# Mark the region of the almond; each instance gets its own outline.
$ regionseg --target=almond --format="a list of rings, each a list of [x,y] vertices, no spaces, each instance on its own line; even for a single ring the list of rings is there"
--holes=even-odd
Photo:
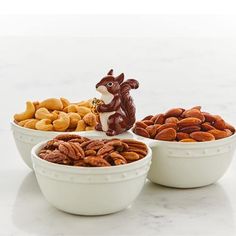
[[[165,118],[172,117],[178,117],[183,113],[184,109],[180,108],[174,108],[172,109],[171,109],[165,113]]]
[[[178,118],[174,117],[170,117],[165,120],[165,124],[168,123],[173,123],[177,124],[178,120],[179,122]]]
[[[159,114],[157,115],[153,117],[154,121],[155,124],[163,124],[165,120],[165,116],[163,114]],[[155,120],[154,118],[155,117]]]
[[[185,118],[181,120],[177,123],[179,127],[195,126],[200,125],[202,122],[200,119],[192,117],[188,117],[190,118]]]
[[[181,132],[178,132],[176,136],[176,139],[179,141],[183,139],[188,139],[190,137],[189,134]]]
[[[218,115],[213,115],[207,112],[201,112],[201,106],[195,106],[190,109],[186,110],[181,108],[173,108],[169,110],[164,114],[160,113],[153,116],[151,115],[145,117],[142,121],[136,122],[134,130],[134,132],[142,136],[154,139],[163,140],[173,141],[178,142],[178,141],[189,142],[198,142],[208,141],[225,138],[233,135],[236,131],[234,127],[228,123],[227,123]],[[173,135],[173,130],[175,130],[175,135]],[[175,139],[172,138],[175,136]]]
[[[233,134],[231,130],[229,129],[225,129],[226,134],[227,132],[227,137],[231,136]]]
[[[135,133],[138,135],[145,137],[150,138],[150,136],[147,130],[144,129],[140,127],[136,127],[134,130],[134,134]]]
[[[143,122],[143,123],[147,125],[147,126],[155,124],[154,123],[154,122],[150,120],[146,120],[141,122]]]
[[[200,142],[209,141],[215,140],[215,139],[214,135],[211,134],[207,132],[197,131],[198,132],[194,132],[190,134],[190,136],[192,139],[196,139],[195,140]]]
[[[157,133],[158,133],[167,128],[172,128],[176,130],[177,129],[177,125],[173,123],[168,123],[166,124],[160,125],[157,129]]]
[[[222,130],[214,129],[210,130],[207,132],[211,134],[216,138],[214,139],[220,139],[225,138],[229,136],[227,132]]]
[[[202,129],[198,126],[186,126],[188,127],[184,127],[180,129],[181,132],[188,133],[189,134],[193,132],[199,131]]]
[[[172,128],[167,128],[158,133],[155,137],[156,140],[171,141],[175,140],[176,136],[176,130]]]
[[[180,140],[180,142],[198,142],[194,139],[191,138],[188,138]]]
[[[201,106],[196,106],[194,107],[190,108],[193,109],[201,110]]]
[[[138,121],[135,123],[135,127],[140,127],[146,129],[147,125],[148,124],[146,124],[142,121]]]
[[[154,122],[155,124],[155,121],[160,114],[156,114],[158,115],[154,115],[150,120]]]
[[[229,123],[225,123],[226,130],[227,129],[228,129],[233,133],[235,133],[235,128],[231,125]]]
[[[215,116],[211,115],[211,114],[206,112],[202,112],[203,116],[204,114],[205,120],[206,122],[210,122],[211,123],[215,121],[216,120]]]
[[[151,125],[147,127],[146,128],[146,129],[148,132],[151,138],[154,138],[157,132],[157,126],[155,125]]]
[[[146,116],[146,117],[142,119],[142,121],[149,120],[151,120],[153,117],[153,115],[148,115],[150,116]]]
[[[183,111],[183,117],[187,118],[188,117],[194,117],[200,119],[203,123],[205,119],[205,118],[203,114],[202,114],[200,110],[196,109],[192,109],[188,110],[187,109],[184,113]]]
[[[226,125],[224,120],[219,116],[215,116],[216,119],[213,125],[216,129],[223,130],[226,128]]]
[[[214,127],[208,122],[203,122],[205,123],[201,124],[201,127],[203,131],[208,131],[216,128]]]

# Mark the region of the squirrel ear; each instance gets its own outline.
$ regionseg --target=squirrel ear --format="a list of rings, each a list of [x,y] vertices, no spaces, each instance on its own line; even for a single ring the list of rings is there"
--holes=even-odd
[[[121,74],[114,79],[120,84],[124,81],[124,73]]]
[[[106,74],[109,75],[113,75],[113,69],[112,69]]]

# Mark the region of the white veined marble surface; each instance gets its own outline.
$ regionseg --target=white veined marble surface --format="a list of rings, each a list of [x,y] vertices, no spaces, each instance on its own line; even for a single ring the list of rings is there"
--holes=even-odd
[[[165,17],[146,21],[154,32],[139,36],[137,27],[135,35],[127,37],[123,34],[102,37],[70,33],[68,29],[65,33],[56,34],[56,28],[51,35],[48,31],[44,34],[35,33],[35,27],[43,32],[38,21],[34,24],[29,21],[29,28],[20,34],[2,33],[0,37],[0,121],[0,141],[1,153],[0,178],[0,236],[27,235],[63,236],[86,235],[151,235],[179,235],[183,236],[196,235],[225,235],[230,236],[236,234],[236,159],[219,183],[204,188],[185,190],[172,189],[163,187],[147,182],[141,194],[131,207],[119,213],[100,217],[85,217],[70,215],[57,210],[48,204],[43,197],[38,186],[34,175],[23,163],[16,149],[10,129],[9,122],[13,114],[24,110],[25,100],[40,100],[50,97],[65,97],[75,101],[98,96],[95,90],[95,85],[106,72],[112,67],[117,74],[124,72],[127,78],[137,78],[140,83],[140,88],[136,91],[132,91],[137,107],[137,117],[140,118],[147,114],[162,112],[172,107],[190,107],[196,105],[202,105],[204,110],[221,115],[228,121],[236,125],[235,115],[236,111],[236,53],[235,28],[235,22],[231,21],[231,28],[214,25],[214,21],[210,16],[205,25],[203,19],[198,20],[201,27],[196,27],[198,19],[189,22],[178,18],[174,21]],[[183,21],[187,25],[185,34],[171,34],[171,29],[178,28]],[[65,17],[64,28],[67,23],[70,30],[77,27],[76,23],[79,19],[71,26]],[[53,24],[60,28],[55,17]],[[157,29],[162,29],[160,36]],[[196,25],[190,25],[194,21]],[[183,27],[179,28],[184,32]]]

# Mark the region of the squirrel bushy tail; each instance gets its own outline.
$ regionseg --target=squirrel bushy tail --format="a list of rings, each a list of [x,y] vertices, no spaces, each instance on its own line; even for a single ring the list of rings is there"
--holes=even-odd
[[[136,119],[135,116],[136,108],[135,108],[133,100],[129,93],[131,89],[137,89],[139,86],[139,84],[137,80],[131,79],[129,79],[127,80],[121,84],[121,88],[120,92],[121,96],[121,107],[124,112],[125,112],[126,116],[128,119],[128,128],[130,129],[133,125],[134,124]]]

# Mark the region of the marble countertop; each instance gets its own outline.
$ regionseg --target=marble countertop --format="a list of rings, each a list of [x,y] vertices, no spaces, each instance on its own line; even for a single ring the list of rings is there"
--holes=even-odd
[[[0,236],[35,236],[116,235],[143,235],[147,236],[158,235],[176,235],[187,236],[191,235],[218,236],[224,235],[231,236],[236,235],[236,161],[235,157],[227,173],[215,184],[203,188],[184,190],[166,188],[147,182],[144,187],[143,191],[131,207],[116,214],[97,217],[85,217],[72,215],[61,212],[48,204],[42,195],[38,186],[33,172],[23,163],[17,150],[10,129],[9,121],[15,112],[22,111],[26,100],[39,100],[50,97],[66,97],[73,101],[77,101],[98,96],[94,88],[97,81],[112,67],[116,73],[125,72],[126,76],[140,80],[140,89],[132,92],[136,103],[138,118],[148,114],[163,111],[171,107],[190,107],[196,105],[202,105],[204,110],[221,115],[227,120],[235,125],[236,102],[236,49],[235,38],[230,34],[222,36],[219,30],[216,36],[208,35],[195,37],[191,34],[158,37],[158,32],[155,36],[143,37],[131,37],[127,38],[121,35],[117,37],[82,37],[70,34],[62,35],[10,35],[0,37],[0,105],[1,109],[0,138],[1,155],[2,163],[0,167]],[[206,24],[204,33],[208,29]],[[235,32],[234,28],[230,29]]]

